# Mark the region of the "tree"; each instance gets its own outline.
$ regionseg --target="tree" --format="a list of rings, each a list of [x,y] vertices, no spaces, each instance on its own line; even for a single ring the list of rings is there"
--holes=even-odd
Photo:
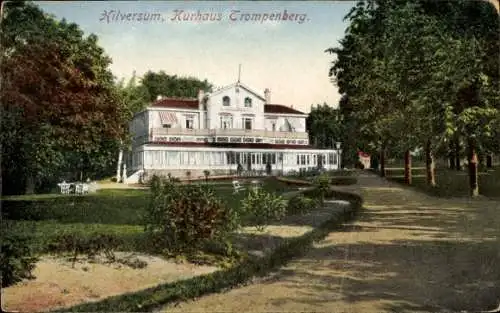
[[[306,128],[309,134],[309,138],[310,142],[319,148],[330,148],[334,146],[335,142],[341,141],[343,132],[342,117],[338,109],[336,109],[324,103],[323,105],[314,106],[311,111],[306,120]]]
[[[142,77],[141,83],[146,89],[149,95],[149,102],[155,101],[158,96],[179,97],[197,97],[200,88],[201,89],[209,93],[212,89],[212,85],[206,80],[202,81],[193,77],[179,77],[175,75],[169,75],[162,71],[157,73],[149,71]]]
[[[346,17],[351,22],[339,47],[326,50],[337,57],[329,71],[344,96],[344,119],[357,129],[349,134],[360,145],[368,147],[365,151],[380,149],[381,175],[384,176],[384,161],[386,153],[390,150],[398,155],[405,151],[407,183],[411,181],[410,149],[423,146],[426,152],[428,180],[429,185],[435,185],[434,168],[434,156],[452,146],[456,150],[462,136],[469,150],[471,189],[477,184],[476,152],[489,153],[498,149],[498,144],[496,125],[499,112],[498,103],[498,59],[494,56],[499,47],[497,28],[499,15],[487,3],[444,1],[437,2],[421,1],[416,2],[375,0],[358,2]]]
[[[3,190],[16,193],[23,192],[17,188],[21,185],[25,185],[24,192],[33,193],[36,187],[60,179],[66,170],[71,170],[73,174],[94,173],[101,171],[109,164],[110,151],[116,148],[117,139],[123,136],[126,128],[125,121],[126,111],[123,107],[114,88],[112,75],[108,68],[111,61],[97,44],[97,37],[93,35],[85,37],[76,24],[67,23],[65,20],[57,21],[32,4],[21,4],[7,8],[2,23],[3,60],[1,70],[3,79],[2,108],[2,147],[3,151],[2,170],[5,180],[18,181],[13,184],[17,190]],[[8,129],[3,125],[15,126]]]

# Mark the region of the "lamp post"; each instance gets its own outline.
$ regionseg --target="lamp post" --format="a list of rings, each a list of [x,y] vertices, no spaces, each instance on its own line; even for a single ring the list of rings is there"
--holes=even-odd
[[[340,142],[336,142],[335,145],[335,147],[337,151],[337,159],[338,169],[341,169],[341,159],[340,154],[341,152],[340,147],[341,149],[341,144]]]

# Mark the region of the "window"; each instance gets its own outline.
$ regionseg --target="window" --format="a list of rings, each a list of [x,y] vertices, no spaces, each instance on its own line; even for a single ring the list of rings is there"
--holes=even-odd
[[[244,100],[244,106],[247,107],[252,107],[252,99],[248,97],[247,96]]]
[[[163,126],[162,124],[163,128],[171,128],[171,124],[163,124]]]
[[[223,106],[230,106],[230,98],[228,96],[224,96],[223,99]]]
[[[193,129],[194,127],[194,119],[191,117],[187,117],[186,120],[186,128],[189,129]]]
[[[300,165],[300,155],[297,155],[297,157],[296,164],[299,165]]]
[[[310,165],[310,157],[311,156],[307,155],[307,162],[306,160],[307,165]]]
[[[329,156],[329,164],[334,165],[336,165],[337,164],[336,159],[336,155],[334,153],[330,153]]]
[[[253,129],[252,128],[252,119],[250,118],[245,118],[243,119],[244,129],[249,130]]]
[[[273,132],[276,131],[276,123],[274,122],[272,122],[271,127],[272,125],[272,130]]]
[[[232,117],[230,116],[221,116],[220,119],[221,128],[224,129],[228,129],[233,127],[232,124]]]
[[[306,160],[305,155],[301,155],[301,165],[305,165],[306,164]]]

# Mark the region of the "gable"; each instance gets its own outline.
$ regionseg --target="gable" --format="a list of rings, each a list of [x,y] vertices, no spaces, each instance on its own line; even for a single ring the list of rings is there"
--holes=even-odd
[[[263,101],[265,101],[265,98],[260,95],[246,86],[240,83],[236,83],[222,88],[217,90],[216,90],[210,94],[210,97],[221,94],[221,93],[226,92],[229,90],[238,88],[242,89],[251,94],[257,98]]]

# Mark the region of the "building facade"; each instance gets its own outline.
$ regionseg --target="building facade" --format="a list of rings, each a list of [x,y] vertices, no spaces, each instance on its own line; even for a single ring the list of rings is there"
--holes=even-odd
[[[132,150],[126,156],[126,183],[136,183],[155,174],[182,177],[189,176],[193,178],[203,176],[205,170],[210,171],[210,176],[234,174],[241,171],[248,174],[267,173],[271,170],[272,174],[285,173],[319,167],[319,165],[328,170],[339,168],[341,149],[316,149],[309,145],[309,139],[306,130],[306,114],[287,106],[271,103],[270,92],[267,88],[263,97],[239,82],[210,93],[200,91],[197,98],[169,98],[160,96],[149,108],[135,115],[130,125],[130,131],[132,135]]]

